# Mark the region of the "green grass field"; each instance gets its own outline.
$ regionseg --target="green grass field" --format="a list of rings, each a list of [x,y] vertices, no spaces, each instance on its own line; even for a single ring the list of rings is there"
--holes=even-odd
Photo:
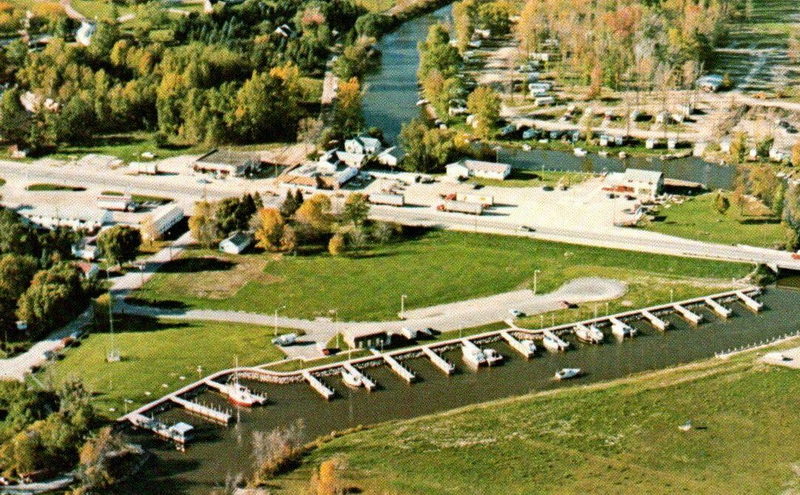
[[[106,363],[105,358],[112,345],[111,333],[92,333],[77,346],[66,351],[64,358],[51,364],[36,376],[41,380],[56,383],[75,377],[81,379],[96,395],[95,403],[102,413],[114,418],[123,411],[125,398],[133,401],[128,407],[134,408],[198,379],[197,367],[201,366],[203,376],[215,371],[232,367],[237,356],[241,365],[254,365],[282,359],[283,355],[271,342],[274,328],[232,323],[156,320],[147,318],[119,317],[115,325],[114,339],[123,359],[116,363]]]
[[[197,308],[240,310],[269,313],[285,305],[280,314],[302,317],[327,316],[332,309],[338,310],[338,318],[348,320],[393,319],[399,310],[400,296],[406,293],[408,309],[496,294],[505,291],[532,287],[534,270],[541,269],[538,289],[543,292],[554,290],[568,280],[586,276],[600,276],[632,281],[648,276],[648,282],[659,284],[682,279],[705,286],[711,278],[716,283],[747,275],[751,268],[747,265],[655,255],[530,240],[522,238],[448,232],[430,232],[415,239],[379,247],[363,255],[334,257],[324,254],[277,257],[263,254],[232,256],[209,251],[191,250],[156,275],[132,297],[145,302],[166,305],[186,305]]]
[[[648,223],[644,227],[649,230],[675,236],[725,244],[745,244],[762,247],[772,247],[785,241],[786,230],[779,221],[764,210],[742,215],[738,207],[734,204],[722,215],[714,209],[715,192],[688,199],[684,204],[674,204],[667,208],[661,208],[658,215],[663,216],[663,220]]]
[[[296,493],[309,482],[312,467],[329,458],[343,459],[345,486],[356,487],[366,493],[391,493],[436,495],[469,493],[496,494],[561,493],[565,494],[794,493],[800,485],[797,463],[800,458],[800,445],[792,439],[800,429],[800,417],[796,414],[800,384],[797,371],[756,364],[754,352],[727,360],[713,360],[609,383],[555,391],[488,403],[412,420],[391,422],[330,441],[304,459],[303,467],[277,480],[284,493]],[[691,418],[694,428],[683,432],[677,427]]]
[[[514,169],[506,180],[499,180],[480,178],[471,178],[468,182],[485,186],[502,187],[528,187],[555,186],[561,184],[569,186],[577,184],[588,179],[591,175],[582,173],[572,172],[544,171]]]
[[[85,191],[85,188],[78,186],[72,186],[60,184],[44,183],[38,183],[36,184],[32,184],[26,187],[26,190],[31,191],[37,192],[48,191],[59,191],[76,192]]]
[[[155,142],[154,134],[145,132],[134,132],[130,133],[101,136],[94,139],[90,145],[67,145],[59,147],[58,151],[50,156],[54,158],[67,160],[76,158],[91,153],[115,156],[127,162],[142,160],[141,154],[145,152],[155,153],[158,158],[166,158],[179,155],[197,153],[202,152],[201,148],[176,144],[165,147],[158,147]]]

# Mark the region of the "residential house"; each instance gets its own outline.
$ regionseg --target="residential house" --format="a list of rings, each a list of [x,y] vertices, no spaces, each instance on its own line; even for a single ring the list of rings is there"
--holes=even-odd
[[[252,244],[253,240],[252,236],[250,234],[243,232],[236,232],[231,235],[219,243],[219,250],[228,254],[232,254],[237,255],[242,253]]]

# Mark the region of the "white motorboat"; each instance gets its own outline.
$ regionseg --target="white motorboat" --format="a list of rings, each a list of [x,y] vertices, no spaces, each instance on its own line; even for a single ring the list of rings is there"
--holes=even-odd
[[[486,356],[482,350],[473,344],[462,344],[462,356],[465,362],[470,365],[476,368],[483,365],[487,364]]]
[[[619,321],[612,322],[611,329],[613,335],[620,339],[631,338],[636,335],[637,331],[636,329],[628,325],[623,322],[618,320]]]
[[[530,340],[524,339],[519,341],[522,343],[531,355],[535,354],[537,350],[537,346],[535,344],[533,340]]]
[[[575,333],[577,338],[582,341],[588,343],[594,344],[598,344],[602,343],[604,336],[602,332],[594,325],[586,325],[580,324],[575,326]]]
[[[416,106],[423,106],[428,104],[429,103],[427,99],[422,98],[416,102]]]
[[[486,365],[491,366],[501,363],[504,359],[503,355],[495,350],[490,348],[485,348],[487,349],[483,349],[483,353],[486,359]]]
[[[573,151],[574,155],[578,157],[583,157],[587,156],[588,152],[588,151],[582,148],[579,147],[575,147]]]
[[[226,396],[228,401],[238,406],[251,407],[258,405],[262,405],[267,401],[267,397],[253,392],[243,385],[238,382],[238,375],[232,383],[225,384],[218,388],[219,392]]]
[[[563,380],[575,378],[582,374],[582,370],[579,368],[563,368],[555,373],[555,380]]]
[[[569,347],[569,343],[563,340],[551,332],[545,330],[543,337],[543,345],[548,351],[555,352],[561,352],[565,351]]]
[[[364,385],[361,376],[343,369],[341,373],[342,380],[344,384],[352,388],[359,388]]]

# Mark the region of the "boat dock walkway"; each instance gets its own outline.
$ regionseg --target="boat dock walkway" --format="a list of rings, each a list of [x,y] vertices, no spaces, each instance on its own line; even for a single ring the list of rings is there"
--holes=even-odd
[[[439,354],[433,350],[428,346],[422,346],[422,352],[430,359],[433,364],[447,375],[452,375],[456,369],[454,365],[445,359]]]
[[[655,315],[651,311],[645,310],[641,311],[641,315],[649,321],[655,328],[659,330],[664,331],[668,328],[669,324],[667,321],[663,320]]]
[[[732,314],[732,310],[722,305],[714,299],[710,298],[705,298],[704,301],[710,308],[714,313],[723,318],[729,318]]]
[[[694,325],[699,325],[703,318],[702,315],[695,313],[690,310],[679,304],[675,304],[673,307],[677,313],[690,323]]]
[[[415,374],[406,368],[396,359],[391,354],[387,353],[381,353],[377,350],[373,350],[373,355],[382,357],[386,363],[390,366],[390,368],[409,384],[416,380]]]
[[[742,291],[737,291],[736,295],[744,304],[748,308],[754,312],[760,312],[763,308],[763,303],[759,302],[754,299],[748,294]]]
[[[349,362],[345,362],[341,365],[346,371],[360,378],[361,382],[366,390],[370,391],[370,392],[377,388],[377,384],[365,374],[363,373]]]
[[[175,428],[176,425],[169,425],[158,420],[151,418],[136,412],[126,415],[127,420],[136,428],[146,429],[152,432],[157,436],[173,443],[179,450],[183,451],[189,439],[183,430]]]
[[[501,331],[500,335],[509,345],[512,348],[518,352],[527,359],[529,359],[534,356],[534,354],[529,347],[512,335],[507,331]]]
[[[218,424],[225,426],[228,426],[233,416],[228,412],[187,400],[177,396],[173,396],[169,399],[176,404],[182,407],[191,413]]]
[[[335,391],[328,387],[320,380],[310,372],[306,370],[301,373],[303,377],[315,391],[317,391],[321,396],[327,400],[332,399],[335,394]]]

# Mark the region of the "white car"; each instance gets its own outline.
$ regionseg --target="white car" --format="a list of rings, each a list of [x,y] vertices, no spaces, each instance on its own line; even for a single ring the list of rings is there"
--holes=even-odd
[[[293,333],[288,333],[290,334],[285,334],[275,338],[271,341],[274,345],[283,346],[287,346],[291,345],[295,343],[297,338],[297,334]]]
[[[525,313],[516,309],[510,309],[509,312],[514,318],[520,318],[525,316]]]

